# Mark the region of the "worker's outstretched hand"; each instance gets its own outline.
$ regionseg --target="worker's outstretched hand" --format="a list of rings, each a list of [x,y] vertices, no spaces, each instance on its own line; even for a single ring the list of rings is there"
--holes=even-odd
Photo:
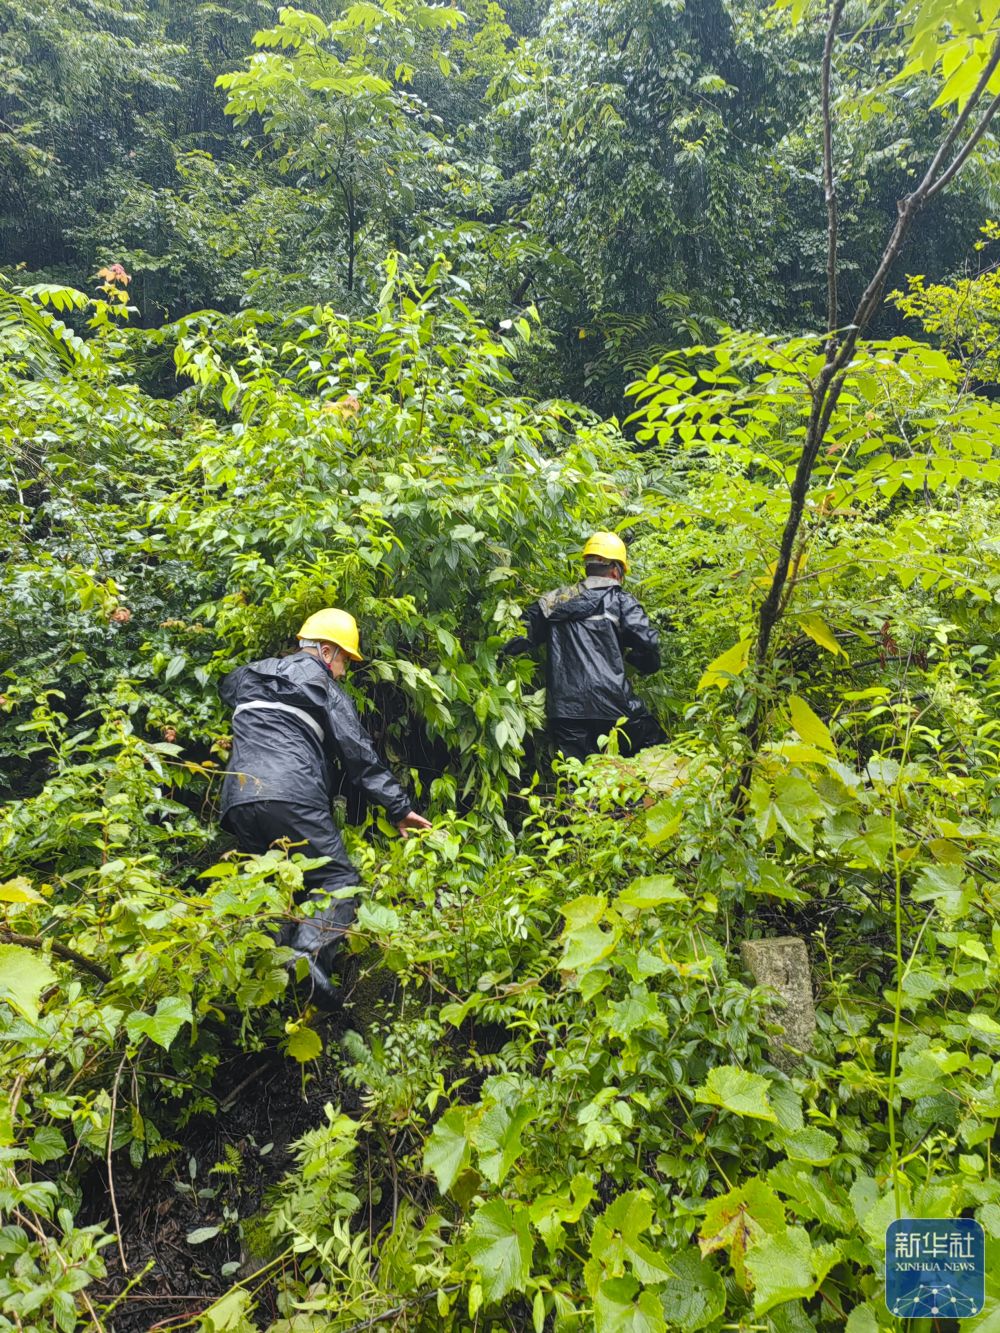
[[[402,838],[406,838],[413,832],[429,829],[433,826],[426,818],[411,810],[396,826]]]

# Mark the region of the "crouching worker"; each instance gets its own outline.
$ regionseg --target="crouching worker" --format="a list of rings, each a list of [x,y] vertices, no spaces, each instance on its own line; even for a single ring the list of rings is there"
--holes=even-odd
[[[343,610],[328,607],[307,618],[298,634],[299,651],[289,657],[258,660],[231,671],[220,682],[220,697],[233,711],[233,746],[222,790],[221,822],[236,838],[241,852],[263,854],[276,841],[286,839],[305,857],[328,857],[325,865],[304,873],[308,901],[318,903],[314,915],[294,922],[278,937],[306,961],[313,1002],[330,1009],[337,996],[327,976],[339,941],[355,919],[356,907],[353,897],[329,898],[328,893],[361,884],[356,870],[347,855],[331,814],[332,769],[337,767],[373,801],[383,806],[403,836],[432,826],[412,809],[409,797],[377,755],[351,700],[337,683],[344,677],[348,661],[362,661],[355,618]]]
[[[626,544],[615,533],[597,532],[588,539],[583,550],[584,580],[546,593],[525,612],[526,634],[510,640],[501,649],[501,656],[517,655],[546,647],[546,710],[548,730],[553,745],[566,756],[581,760],[598,751],[600,735],[608,733],[620,717],[626,719],[622,729],[622,753],[629,755],[666,739],[658,722],[635,694],[626,675],[626,661],[642,674],[652,674],[660,668],[659,636],[638,601],[621,586],[628,567]]]

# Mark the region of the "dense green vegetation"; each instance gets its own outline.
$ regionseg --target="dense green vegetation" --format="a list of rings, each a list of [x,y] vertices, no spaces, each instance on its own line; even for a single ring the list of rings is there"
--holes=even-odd
[[[1000,1243],[1000,1189],[992,1166],[1000,1109],[1000,613],[1000,416],[993,117],[1000,61],[996,3],[762,7],[756,0],[608,0],[272,5],[0,0],[0,552],[0,1070],[0,1329],[309,1333],[370,1329],[821,1330],[890,1328],[882,1293],[885,1225],[894,1217],[976,1216]],[[350,791],[336,809],[368,890],[340,976],[345,1009],[328,1023],[298,1005],[270,928],[302,884],[300,856],[236,857],[213,815],[230,741],[216,682],[233,664],[285,648],[308,612],[333,603],[357,614],[368,660],[348,682],[377,744],[435,826],[405,843]],[[641,686],[670,740],[628,761],[609,746],[584,766],[550,755],[537,664],[497,657],[530,600],[573,575],[583,537],[601,527],[629,539],[631,583],[664,636],[664,669]],[[788,1051],[775,998],[743,970],[739,942],[787,933],[807,939],[819,1024],[810,1052]],[[1000,1329],[1000,1268],[992,1262],[980,1331]]]

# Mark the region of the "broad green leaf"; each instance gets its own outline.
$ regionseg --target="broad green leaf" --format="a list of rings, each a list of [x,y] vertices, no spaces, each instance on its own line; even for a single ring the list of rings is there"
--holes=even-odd
[[[714,1322],[724,1312],[726,1301],[725,1287],[721,1276],[711,1264],[701,1257],[697,1250],[692,1246],[667,1256],[667,1262],[672,1275],[658,1290],[668,1325],[680,1328],[683,1333],[692,1333]]]
[[[445,1194],[451,1187],[459,1173],[470,1162],[471,1148],[467,1133],[466,1112],[454,1106],[443,1114],[434,1126],[425,1144],[423,1159],[423,1169],[434,1174],[440,1193]]]
[[[300,1064],[305,1064],[319,1058],[323,1051],[323,1042],[318,1032],[307,1024],[296,1024],[288,1039],[286,1046],[287,1053]]]
[[[524,1291],[530,1274],[532,1247],[527,1209],[518,1206],[515,1213],[502,1199],[496,1199],[478,1208],[464,1247],[480,1273],[483,1295],[487,1303],[499,1301],[511,1291]]]
[[[699,1244],[703,1257],[719,1249],[726,1249],[737,1280],[742,1286],[746,1285],[745,1260],[748,1250],[759,1243],[765,1236],[780,1234],[786,1230],[785,1210],[774,1191],[759,1178],[753,1178],[745,1184],[711,1200],[707,1205],[699,1236]]]
[[[763,895],[786,901],[801,903],[809,901],[807,894],[797,889],[790,883],[784,870],[774,862],[758,860],[757,867],[758,878],[756,880],[749,876],[743,881],[743,887],[751,893]]]
[[[187,997],[173,996],[161,999],[152,1015],[136,1010],[126,1018],[126,1030],[131,1041],[136,1042],[144,1035],[165,1049],[169,1049],[183,1024],[192,1020],[191,1002]]]
[[[846,1204],[839,1202],[836,1193],[828,1185],[821,1174],[786,1161],[780,1163],[768,1173],[767,1180],[771,1186],[791,1200],[794,1212],[799,1219],[819,1222],[837,1232],[847,1232],[853,1228],[854,1220]]]
[[[646,841],[651,846],[658,846],[674,835],[679,829],[682,823],[683,813],[671,799],[665,799],[650,809],[646,815]]]
[[[912,898],[918,903],[933,902],[943,916],[950,920],[957,920],[964,916],[971,905],[973,894],[971,886],[966,884],[966,875],[964,863],[960,864],[928,865],[923,868],[912,889]]]
[[[589,925],[572,932],[565,938],[564,951],[558,967],[564,971],[583,972],[595,966],[612,953],[618,941],[619,934],[618,930],[605,930],[597,925]]]
[[[789,697],[789,705],[793,727],[802,740],[808,744],[835,754],[836,748],[828,728],[812,709],[806,701],[799,696],[794,694]]]
[[[763,1076],[745,1071],[734,1066],[717,1066],[710,1071],[706,1083],[695,1090],[695,1101],[721,1107],[737,1115],[774,1122],[777,1118],[766,1097],[771,1082]]]
[[[845,1333],[878,1333],[878,1320],[874,1308],[867,1301],[854,1307],[848,1316],[845,1327]]]
[[[696,686],[696,692],[701,692],[709,688],[715,687],[722,691],[730,684],[733,678],[739,676],[746,668],[749,658],[751,640],[748,636],[720,655],[709,664]]]
[[[247,1326],[247,1318],[250,1312],[252,1300],[251,1293],[242,1287],[233,1287],[199,1315],[201,1326],[198,1333],[241,1333]]]
[[[660,1301],[652,1291],[640,1291],[638,1283],[631,1277],[616,1277],[603,1281],[594,1299],[594,1333],[662,1333],[666,1326]]]
[[[582,895],[565,904],[559,909],[565,920],[564,936],[579,930],[583,927],[599,923],[605,914],[608,900],[602,895]]]
[[[790,1159],[809,1162],[818,1165],[826,1165],[832,1161],[838,1150],[838,1142],[835,1136],[817,1127],[810,1126],[782,1136],[780,1141],[782,1147]]]
[[[36,1022],[39,1016],[40,998],[43,992],[56,983],[57,975],[41,953],[18,945],[0,943],[0,1000],[4,1000],[31,1022]]]
[[[628,997],[619,1002],[614,1002],[608,1007],[609,1031],[612,1036],[627,1038],[636,1029],[656,1029],[667,1035],[670,1031],[670,1027],[665,1016],[661,1013],[657,997],[644,986],[632,984],[630,988]]]
[[[0,902],[4,902],[16,904],[35,904],[44,903],[44,898],[31,885],[26,877],[18,876],[0,885]]]
[[[678,904],[687,904],[689,900],[684,891],[678,888],[672,875],[655,875],[636,879],[618,895],[618,905],[643,910],[651,909],[667,903]]]
[[[818,614],[809,614],[795,618],[799,626],[807,636],[830,653],[847,656],[830,629]]]
[[[551,1254],[560,1248],[565,1224],[576,1222],[593,1199],[595,1191],[594,1184],[588,1176],[578,1173],[570,1183],[569,1192],[564,1190],[558,1194],[542,1195],[532,1202],[529,1211],[531,1221],[541,1236]]]
[[[480,1121],[472,1134],[479,1153],[479,1167],[486,1179],[498,1186],[502,1184],[511,1167],[523,1151],[521,1136],[525,1128],[538,1114],[537,1108],[528,1102],[522,1102],[512,1111],[509,1107],[501,1105],[494,1106]]]
[[[588,1278],[592,1288],[603,1271],[612,1276],[620,1275],[628,1264],[636,1278],[645,1285],[653,1285],[666,1280],[671,1275],[666,1260],[641,1238],[653,1220],[651,1196],[647,1190],[629,1190],[618,1196],[595,1223],[591,1244],[591,1256],[599,1266],[593,1278]]]
[[[812,824],[824,815],[823,804],[814,786],[806,779],[794,775],[778,774],[774,784],[776,814],[778,821],[793,838],[808,851],[812,849]]]
[[[28,1151],[33,1160],[40,1163],[56,1160],[65,1155],[68,1150],[65,1138],[59,1129],[53,1126],[42,1126],[35,1131],[27,1145]]]
[[[758,1317],[784,1301],[811,1296],[814,1287],[813,1255],[808,1233],[801,1227],[790,1227],[784,1232],[765,1236],[747,1252],[746,1267],[752,1279],[754,1290],[754,1312]]]

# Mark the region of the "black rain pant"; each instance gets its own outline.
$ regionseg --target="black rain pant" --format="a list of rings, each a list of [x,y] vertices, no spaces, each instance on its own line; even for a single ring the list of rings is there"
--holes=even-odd
[[[250,854],[263,855],[276,841],[288,839],[290,855],[299,853],[306,857],[328,857],[327,864],[304,872],[305,890],[298,901],[319,903],[314,915],[291,924],[279,937],[279,943],[313,955],[327,972],[342,936],[355,920],[356,903],[354,898],[328,899],[327,893],[360,883],[357,871],[347,854],[329,809],[292,802],[265,801],[242,803],[230,807],[222,821],[225,828],[235,835],[240,851]]]
[[[588,755],[599,752],[598,737],[609,734],[616,719],[551,718],[547,724],[553,745],[567,757],[583,761]],[[666,739],[665,734],[657,721],[652,715],[644,714],[628,720],[622,727],[619,733],[620,755],[628,756],[650,746],[661,743]]]

